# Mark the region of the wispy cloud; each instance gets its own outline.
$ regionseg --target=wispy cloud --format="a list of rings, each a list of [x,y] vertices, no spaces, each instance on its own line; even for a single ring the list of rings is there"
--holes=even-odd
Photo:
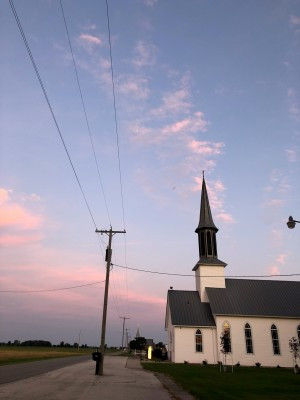
[[[221,180],[211,181],[206,180],[206,184],[210,203],[211,208],[214,210],[215,219],[229,224],[235,223],[234,217],[229,213],[225,211],[224,206],[225,201],[224,198],[224,193],[226,189],[222,181]],[[195,191],[200,191],[202,186],[202,177],[194,177],[196,184],[193,189]]]
[[[220,142],[215,143],[215,142],[191,140],[187,145],[189,149],[193,152],[197,154],[213,155],[220,154],[221,154],[224,143]]]
[[[143,2],[146,6],[150,6],[152,7],[159,1],[157,0],[143,0]]]
[[[159,116],[164,116],[168,113],[176,114],[177,113],[187,113],[192,107],[189,90],[186,88],[181,88],[181,89],[171,92],[165,94],[162,98],[162,105],[159,107],[151,111],[151,114]]]
[[[290,18],[290,24],[294,26],[297,25],[295,26],[300,26],[300,16],[291,15]]]
[[[137,75],[122,75],[117,78],[116,88],[118,92],[124,95],[133,97],[136,99],[147,99],[149,95],[150,91],[148,87],[148,81],[147,79]]]
[[[287,253],[281,253],[276,257],[275,261],[268,269],[268,273],[272,274],[273,275],[277,275],[281,274],[281,268],[286,262],[288,255]]]
[[[103,43],[102,39],[98,36],[89,34],[81,34],[79,37],[79,39],[83,42],[90,44],[97,45],[102,45]]]
[[[298,156],[297,151],[296,149],[285,149],[286,154],[289,162],[296,162],[298,160]]]
[[[154,45],[140,40],[141,41],[138,41],[134,50],[134,57],[132,60],[133,65],[137,67],[141,67],[152,66],[155,64],[156,58],[156,53],[157,51],[155,46]]]
[[[289,88],[287,92],[287,94],[288,110],[290,115],[296,118],[299,118],[300,116],[300,107],[296,90],[293,88]]]

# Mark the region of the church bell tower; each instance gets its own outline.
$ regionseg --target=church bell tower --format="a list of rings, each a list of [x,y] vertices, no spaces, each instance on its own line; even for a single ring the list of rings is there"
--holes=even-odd
[[[227,264],[218,259],[216,234],[219,230],[215,225],[213,220],[208,197],[205,180],[203,171],[203,178],[201,195],[200,216],[198,226],[195,231],[198,236],[199,260],[193,269],[195,271],[196,285],[196,290],[198,290],[202,302],[208,302],[208,300],[205,288],[208,287],[225,288],[225,282],[224,269]]]

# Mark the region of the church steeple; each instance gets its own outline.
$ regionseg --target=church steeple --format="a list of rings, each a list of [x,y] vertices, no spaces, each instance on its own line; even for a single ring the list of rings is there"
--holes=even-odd
[[[201,302],[207,302],[209,301],[206,289],[208,287],[221,288],[225,288],[225,278],[224,269],[227,264],[218,259],[216,235],[218,229],[215,225],[213,220],[208,197],[205,180],[203,171],[203,177],[201,199],[199,224],[195,231],[198,235],[199,256],[199,260],[193,269],[195,271],[196,289],[199,293]]]
[[[217,246],[216,233],[218,232],[218,228],[215,225],[212,217],[206,185],[203,170],[203,177],[201,197],[200,214],[199,222],[198,226],[195,231],[198,235],[199,261],[194,269],[194,271],[199,264],[212,265],[218,265],[222,264],[223,266],[227,265],[218,259],[217,250]]]

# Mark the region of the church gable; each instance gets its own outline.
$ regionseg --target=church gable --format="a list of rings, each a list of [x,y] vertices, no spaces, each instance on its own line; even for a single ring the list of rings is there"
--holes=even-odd
[[[215,322],[208,303],[201,303],[200,298],[198,291],[190,291],[168,290],[168,303],[170,311],[171,317],[171,321],[172,325],[181,326],[215,326]]]

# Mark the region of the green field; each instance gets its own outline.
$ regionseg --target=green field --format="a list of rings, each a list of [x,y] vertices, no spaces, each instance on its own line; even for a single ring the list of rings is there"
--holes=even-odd
[[[87,354],[91,354],[94,350],[90,348],[79,348],[79,352],[77,348],[53,347],[43,347],[21,346],[0,346],[0,365],[5,365],[17,363],[29,362],[39,360],[65,357],[83,355]]]
[[[235,367],[233,374],[230,367],[230,372],[220,372],[219,367],[187,364],[155,363],[151,363],[147,362],[142,364],[145,369],[169,375],[178,384],[198,399],[205,400],[233,400],[237,399],[254,400],[275,400],[279,399],[292,400],[300,400],[300,375],[295,375],[291,369],[277,368]]]

